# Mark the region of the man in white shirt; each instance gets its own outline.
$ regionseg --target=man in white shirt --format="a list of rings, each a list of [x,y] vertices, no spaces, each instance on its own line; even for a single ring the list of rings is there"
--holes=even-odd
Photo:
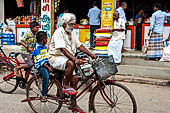
[[[113,34],[111,39],[108,45],[108,55],[110,56],[112,55],[114,59],[115,63],[119,64],[120,62],[121,64],[121,55],[122,57],[121,52],[123,44],[123,40],[125,39],[125,23],[123,19],[121,18],[119,18],[119,13],[117,12],[116,11],[114,15],[115,20],[114,21]]]
[[[83,63],[83,60],[81,59],[77,59],[75,56],[76,50],[78,49],[88,55],[93,59],[97,58],[96,57],[96,55],[94,55],[87,50],[80,42],[78,38],[77,39],[73,32],[73,27],[76,21],[76,18],[74,14],[69,13],[65,13],[61,19],[61,27],[56,30],[52,37],[50,46],[49,51],[49,61],[53,68],[60,70],[65,70],[65,77],[64,84],[63,88],[64,88],[62,92],[71,95],[76,95],[77,93],[76,89],[77,87],[77,78],[74,76],[73,75],[74,67]],[[73,101],[76,103],[72,103],[72,109],[83,111],[83,110],[79,108],[76,102],[77,101]],[[73,97],[72,99],[74,99]]]
[[[101,10],[97,7],[97,3],[95,1],[93,4],[94,7],[90,9],[89,10],[88,14],[90,27],[90,44],[91,48],[89,49],[93,49],[94,47],[94,42],[93,44],[94,40],[94,35],[93,35],[95,30],[99,28],[100,28],[101,13]]]

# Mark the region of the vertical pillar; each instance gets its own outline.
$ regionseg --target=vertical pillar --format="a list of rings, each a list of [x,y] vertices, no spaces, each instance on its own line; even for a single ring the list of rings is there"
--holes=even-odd
[[[41,30],[45,31],[50,39],[51,35],[51,22],[52,24],[51,19],[51,1],[54,1],[52,0],[41,0]]]
[[[55,4],[55,0],[51,0],[51,37],[53,35],[55,28],[54,30],[55,26],[54,22],[55,12],[55,6],[54,8]]]
[[[4,23],[4,12],[5,14],[4,9],[4,4],[5,6],[4,1],[5,0],[0,0],[0,23]]]
[[[110,29],[114,28],[113,27],[113,7],[114,7],[113,3],[114,5],[113,0],[102,0],[102,3],[101,8],[102,6],[101,11],[101,28]]]

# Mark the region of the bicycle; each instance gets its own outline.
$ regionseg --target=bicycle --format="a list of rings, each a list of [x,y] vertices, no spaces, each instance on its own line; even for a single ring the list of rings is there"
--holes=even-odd
[[[116,82],[113,78],[112,76],[110,80],[109,79],[103,80],[101,76],[99,76],[95,67],[95,64],[99,62],[101,60],[97,60],[92,63],[92,66],[94,70],[92,74],[78,86],[76,90],[80,90],[81,89],[83,85],[85,85],[88,80],[91,79],[91,83],[89,84],[78,93],[74,99],[77,100],[87,91],[90,86],[94,86],[90,94],[89,99],[89,112],[98,113],[137,113],[137,105],[134,97],[128,88],[121,84]],[[26,99],[21,102],[28,102],[28,103],[32,110],[36,113],[58,113],[62,107],[70,108],[73,101],[70,97],[71,96],[62,93],[62,83],[58,81],[57,76],[57,75],[61,77],[62,73],[60,70],[60,72],[56,74],[51,73],[50,75],[50,79],[49,83],[48,88],[47,102],[41,102],[41,97],[42,97],[41,93],[42,85],[41,80],[42,82],[42,77],[39,72],[35,73],[35,74],[30,80],[26,89]],[[71,111],[74,112],[76,111]]]
[[[23,89],[25,89],[25,87],[26,83],[23,81],[19,81],[14,74],[14,69],[15,67],[25,63],[20,62],[17,58],[20,53],[11,52],[8,57],[7,57],[2,48],[4,46],[0,46],[0,52],[1,50],[0,57],[0,74],[1,72],[0,77],[0,91],[3,93],[11,94],[16,90],[18,86]],[[26,69],[25,71],[25,79],[28,80],[30,74],[33,74],[30,69]],[[21,76],[21,78],[24,78],[24,76],[22,70],[19,70],[19,72]]]

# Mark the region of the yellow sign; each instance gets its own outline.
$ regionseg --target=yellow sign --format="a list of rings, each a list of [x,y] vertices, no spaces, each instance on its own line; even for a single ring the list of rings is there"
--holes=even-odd
[[[80,29],[79,34],[79,39],[81,43],[85,43],[87,41],[91,42],[90,41],[90,29]]]
[[[101,10],[102,8],[101,15],[101,28],[110,29],[114,28],[113,27],[113,1],[115,0],[102,0],[102,6]]]

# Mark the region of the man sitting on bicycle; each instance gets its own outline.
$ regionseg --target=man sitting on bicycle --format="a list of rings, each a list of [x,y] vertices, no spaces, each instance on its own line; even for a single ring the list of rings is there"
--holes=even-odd
[[[77,94],[77,91],[75,90],[77,85],[77,79],[74,75],[73,77],[73,72],[76,65],[79,65],[83,63],[83,61],[82,59],[78,59],[75,57],[76,49],[78,49],[88,55],[92,58],[95,59],[96,57],[96,55],[94,55],[87,50],[80,42],[73,32],[73,27],[76,21],[76,18],[74,14],[69,13],[65,13],[61,19],[61,27],[56,30],[52,37],[50,46],[49,51],[49,61],[53,68],[60,70],[65,70],[65,73],[64,88],[62,92],[70,95],[74,95]],[[76,103],[75,106],[76,107],[77,107]]]
[[[35,36],[39,29],[39,23],[35,22],[31,22],[30,25],[30,30],[25,33],[23,37],[24,38],[20,40],[22,41],[20,42],[22,46],[21,49],[21,55],[23,58],[25,62],[25,64],[17,67],[14,69],[14,73],[17,77],[19,79],[25,81],[25,79],[21,78],[20,79],[20,75],[18,71],[18,70],[23,69],[29,68],[28,69],[33,67],[32,52],[36,43],[36,38]]]

